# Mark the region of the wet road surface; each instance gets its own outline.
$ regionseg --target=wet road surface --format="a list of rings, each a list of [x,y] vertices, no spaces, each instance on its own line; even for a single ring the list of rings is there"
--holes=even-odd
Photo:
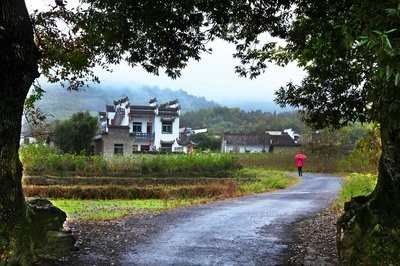
[[[312,174],[304,174],[302,182],[290,188],[274,192],[259,194],[254,196],[222,201],[177,211],[175,215],[179,216],[175,223],[168,224],[166,228],[144,243],[130,246],[120,262],[124,265],[258,265],[282,265],[282,255],[287,247],[284,243],[290,229],[290,224],[301,217],[308,216],[328,206],[340,188],[340,178],[331,176]]]

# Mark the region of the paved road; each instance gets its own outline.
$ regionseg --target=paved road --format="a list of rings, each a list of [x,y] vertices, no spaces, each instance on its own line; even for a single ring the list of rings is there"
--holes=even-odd
[[[304,174],[302,182],[295,186],[284,190],[247,197],[223,201],[187,209],[178,212],[179,219],[174,223],[169,224],[165,229],[145,243],[131,247],[125,255],[122,261],[124,265],[261,265],[278,265],[282,263],[282,258],[287,246],[283,244],[291,223],[301,217],[310,215],[328,206],[340,188],[340,179],[337,177],[313,174]]]

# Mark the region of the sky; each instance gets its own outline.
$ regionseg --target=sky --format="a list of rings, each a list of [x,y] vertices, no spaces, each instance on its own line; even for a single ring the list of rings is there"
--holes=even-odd
[[[240,77],[234,72],[234,68],[238,63],[234,60],[232,55],[235,51],[234,45],[218,40],[209,45],[213,50],[212,54],[203,53],[202,58],[199,62],[193,60],[189,62],[188,66],[182,70],[182,76],[174,80],[168,77],[161,70],[159,76],[147,73],[144,69],[139,66],[133,68],[124,63],[112,67],[114,71],[111,73],[101,70],[95,70],[104,86],[110,84],[114,86],[128,87],[133,86],[157,86],[162,89],[167,88],[174,90],[182,89],[188,93],[197,96],[203,96],[208,100],[224,103],[231,101],[240,102],[250,101],[267,102],[272,102],[274,98],[274,92],[282,86],[291,81],[298,85],[306,74],[293,63],[284,68],[271,64],[265,72],[255,79],[252,79]],[[26,0],[28,9],[32,9],[36,8],[41,9],[51,0]]]

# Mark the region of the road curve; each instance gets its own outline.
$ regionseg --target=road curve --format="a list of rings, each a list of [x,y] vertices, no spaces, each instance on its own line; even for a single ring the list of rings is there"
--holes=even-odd
[[[290,224],[301,217],[308,216],[328,206],[331,201],[340,189],[340,177],[314,174],[304,174],[300,183],[288,189],[229,200],[222,201],[177,211],[179,218],[176,223],[169,224],[166,228],[146,242],[129,247],[120,262],[124,265],[258,265],[281,265],[283,255],[287,247],[284,243],[284,238],[290,229]]]

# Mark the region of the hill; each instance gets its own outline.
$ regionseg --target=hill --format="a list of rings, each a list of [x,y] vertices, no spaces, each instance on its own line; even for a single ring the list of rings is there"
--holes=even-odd
[[[48,120],[62,120],[71,116],[71,114],[80,111],[88,111],[94,115],[99,111],[104,111],[106,104],[112,104],[114,100],[117,100],[127,96],[129,97],[131,104],[138,105],[148,105],[149,99],[156,97],[159,103],[167,102],[171,100],[178,99],[182,108],[182,112],[194,111],[211,108],[219,106],[216,102],[206,100],[204,97],[193,96],[182,90],[161,89],[157,86],[153,87],[146,86],[138,87],[132,87],[116,88],[108,86],[103,86],[99,85],[90,87],[78,92],[74,91],[67,91],[66,89],[56,85],[44,87],[45,93],[43,97],[36,105],[45,113],[53,116]]]
[[[307,131],[304,122],[303,123],[297,113],[298,112],[285,112],[279,113],[263,112],[260,110],[247,112],[238,108],[216,107],[194,111],[190,111],[183,114],[180,120],[180,126],[183,127],[202,128],[204,127],[208,128],[209,132],[220,133],[228,131],[237,132],[249,132],[263,130],[275,130],[280,131],[284,129],[291,128],[297,133],[302,133]]]

